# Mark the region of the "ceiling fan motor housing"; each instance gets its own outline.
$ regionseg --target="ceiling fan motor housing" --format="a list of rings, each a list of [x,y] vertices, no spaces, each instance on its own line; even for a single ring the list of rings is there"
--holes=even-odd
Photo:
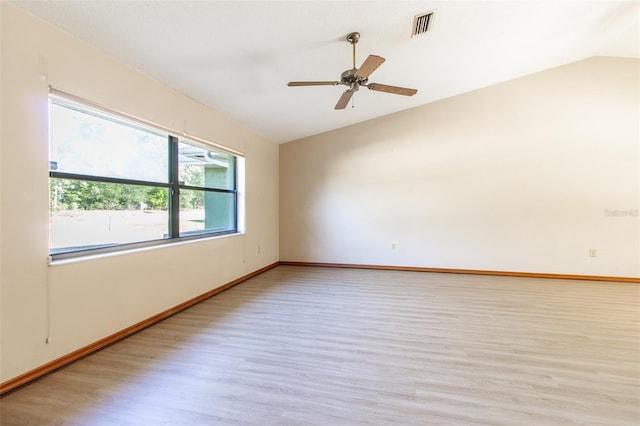
[[[366,85],[368,81],[368,78],[361,78],[356,76],[357,69],[353,68],[345,71],[341,75],[341,83],[345,85],[351,86],[353,89],[353,86]]]

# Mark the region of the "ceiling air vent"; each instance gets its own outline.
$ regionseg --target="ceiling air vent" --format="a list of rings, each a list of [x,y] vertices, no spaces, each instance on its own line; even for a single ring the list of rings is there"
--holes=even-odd
[[[426,13],[421,14],[414,17],[412,33],[412,38],[422,34],[426,33],[430,29],[433,22],[435,11],[431,11]]]

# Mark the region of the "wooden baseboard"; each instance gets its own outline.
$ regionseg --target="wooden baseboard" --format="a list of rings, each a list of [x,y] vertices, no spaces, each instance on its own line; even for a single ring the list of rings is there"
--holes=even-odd
[[[425,272],[449,273],[483,275],[504,276],[518,277],[541,278],[567,279],[580,280],[618,282],[635,283],[640,283],[640,278],[626,277],[565,274],[525,272],[485,270],[456,269],[450,268],[415,267],[405,266],[375,265],[331,263],[311,262],[284,261],[280,261],[280,265],[305,266],[345,268],[368,269],[402,271]]]
[[[279,261],[269,265],[232,281],[164,311],[133,325],[70,353],[14,378],[0,384],[0,397],[41,377],[97,351],[163,320],[173,315],[207,299],[228,289],[240,283],[267,271],[279,265]]]

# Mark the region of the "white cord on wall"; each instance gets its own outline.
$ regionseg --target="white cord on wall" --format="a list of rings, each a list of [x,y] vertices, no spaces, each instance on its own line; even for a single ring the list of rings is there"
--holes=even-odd
[[[51,256],[47,256],[47,265],[46,300],[46,334],[45,343],[48,344],[51,342],[51,338],[50,334],[51,328],[51,285],[50,274],[52,258]]]

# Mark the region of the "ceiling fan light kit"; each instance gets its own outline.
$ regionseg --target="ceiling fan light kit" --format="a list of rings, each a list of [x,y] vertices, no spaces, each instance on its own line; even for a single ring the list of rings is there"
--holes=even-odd
[[[289,82],[288,86],[293,87],[308,86],[337,85],[341,84],[349,87],[342,95],[335,106],[336,111],[343,109],[347,106],[353,95],[362,86],[369,88],[371,90],[406,96],[411,96],[417,93],[417,89],[412,89],[376,83],[368,83],[368,77],[381,65],[385,62],[384,58],[374,55],[369,55],[360,68],[356,68],[356,45],[360,38],[360,33],[353,32],[347,35],[346,40],[352,45],[353,53],[353,68],[345,71],[341,74],[340,81],[322,81],[300,82]]]

